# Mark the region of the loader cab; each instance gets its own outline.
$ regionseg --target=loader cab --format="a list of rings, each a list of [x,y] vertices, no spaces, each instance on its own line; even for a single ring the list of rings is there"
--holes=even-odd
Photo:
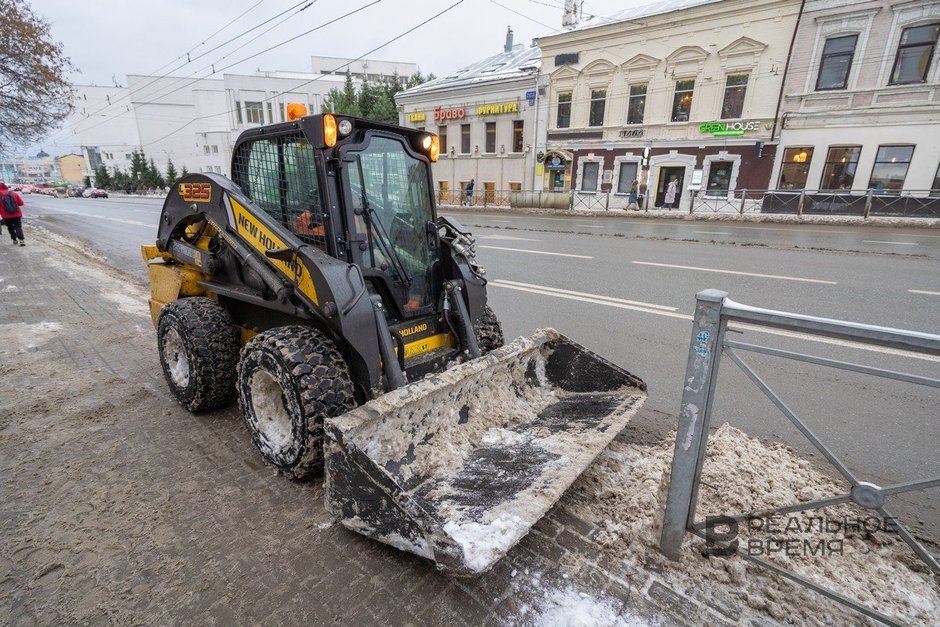
[[[245,194],[271,218],[301,239],[334,257],[359,266],[373,293],[381,295],[394,319],[405,320],[433,314],[443,292],[443,278],[430,171],[432,135],[382,123],[326,114],[302,117],[298,120],[245,131],[239,138],[233,154],[232,178]]]

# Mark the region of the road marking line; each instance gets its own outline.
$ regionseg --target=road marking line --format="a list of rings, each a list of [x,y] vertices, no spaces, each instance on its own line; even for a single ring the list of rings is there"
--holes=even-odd
[[[489,218],[489,221],[493,222],[502,223],[506,223],[510,224],[514,222],[511,220],[505,220],[495,219]]]
[[[708,234],[727,235],[731,235],[731,233],[729,232],[704,231],[703,231],[692,231],[693,233],[702,234]]]
[[[490,283],[496,283],[506,287],[516,286],[582,297],[588,298],[634,305],[673,312],[677,311],[677,307],[672,307],[625,299],[575,291],[539,285],[501,279],[494,279]]]
[[[928,295],[940,296],[940,292],[924,290],[908,289],[907,291],[911,293],[917,294]]]
[[[900,245],[917,246],[917,243],[905,242],[891,241],[869,240],[862,240],[863,243],[870,243],[887,244]]]
[[[478,248],[501,250],[507,251],[556,256],[585,259],[593,259],[592,256],[579,255],[575,254],[570,254],[522,249],[495,246],[479,245]]]
[[[733,322],[729,327],[761,333],[811,341],[819,343],[852,348],[883,354],[902,356],[932,362],[940,362],[940,356],[922,354],[893,348],[876,346],[845,340],[780,329],[773,329],[747,323]],[[522,286],[527,284],[513,285],[506,281],[497,279],[489,281],[488,285],[503,288],[566,299],[652,314],[689,321],[693,320],[693,316],[671,311],[667,311],[617,302],[609,297],[597,296],[590,298],[561,292],[554,288],[536,289]]]
[[[574,224],[575,227],[590,228],[603,229],[607,227],[603,225],[585,224]]]
[[[519,237],[497,234],[490,235],[481,235],[477,236],[477,239],[493,240],[514,241],[525,241],[536,242],[541,240],[536,239]]]
[[[797,277],[766,274],[727,270],[706,268],[671,264],[637,261],[632,261],[633,264],[672,268],[690,270],[719,273],[775,279],[835,285],[839,283],[832,281]]]

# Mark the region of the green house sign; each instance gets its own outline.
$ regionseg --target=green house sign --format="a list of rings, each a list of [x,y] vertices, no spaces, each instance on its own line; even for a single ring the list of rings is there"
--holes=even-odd
[[[756,121],[742,121],[738,122],[720,122],[707,123],[700,125],[699,129],[701,133],[710,133],[714,136],[737,136],[744,135],[746,132],[759,130],[760,123]]]

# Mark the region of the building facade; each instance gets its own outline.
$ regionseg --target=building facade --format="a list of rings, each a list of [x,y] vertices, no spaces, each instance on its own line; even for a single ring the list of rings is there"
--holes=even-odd
[[[937,43],[940,32],[940,3],[936,0],[893,1],[807,0],[795,39],[782,107],[782,131],[772,176],[772,185],[779,190],[807,190],[829,192],[911,192],[917,194],[940,193],[940,50]]]
[[[406,78],[411,76],[418,71],[418,66],[414,63],[384,61],[365,59],[355,59],[338,57],[315,56],[311,58],[311,71],[316,74],[328,74],[345,76],[348,71],[354,80],[363,81],[376,81],[387,78],[397,77]]]
[[[85,161],[83,156],[75,153],[60,156],[55,159],[60,179],[65,182],[77,186],[82,185],[84,181],[86,169]]]
[[[537,39],[542,52],[542,70],[547,79],[548,124],[536,142],[541,159],[535,171],[544,190],[574,191],[574,205],[592,208],[592,199],[603,195],[610,208],[627,206],[633,186],[640,192],[646,187],[646,207],[670,206],[687,210],[695,194],[731,198],[738,189],[768,189],[776,151],[776,120],[786,63],[800,8],[800,0],[702,0],[698,2],[669,2],[628,9],[607,18],[592,18],[575,25],[570,30]]]
[[[537,47],[513,46],[510,32],[503,52],[442,77],[396,94],[401,125],[437,133],[441,141],[441,156],[432,169],[440,203],[465,202],[467,185],[474,180],[474,203],[492,202],[503,199],[510,192],[532,189],[532,173],[535,163],[533,139],[536,133],[537,88],[541,55]]]

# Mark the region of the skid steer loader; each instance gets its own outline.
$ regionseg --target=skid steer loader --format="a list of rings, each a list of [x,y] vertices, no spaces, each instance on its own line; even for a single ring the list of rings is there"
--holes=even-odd
[[[222,407],[236,398],[261,457],[287,476],[297,478],[324,471],[327,507],[345,527],[435,561],[441,569],[460,575],[483,573],[516,543],[623,427],[645,398],[644,382],[550,329],[504,346],[500,323],[487,303],[485,271],[477,264],[472,235],[454,219],[436,215],[430,166],[440,152],[436,135],[340,115],[322,113],[243,132],[234,146],[231,180],[215,174],[189,174],[175,183],[162,208],[156,244],[141,247],[151,282],[150,307],[166,382],[176,399],[192,413]]]

